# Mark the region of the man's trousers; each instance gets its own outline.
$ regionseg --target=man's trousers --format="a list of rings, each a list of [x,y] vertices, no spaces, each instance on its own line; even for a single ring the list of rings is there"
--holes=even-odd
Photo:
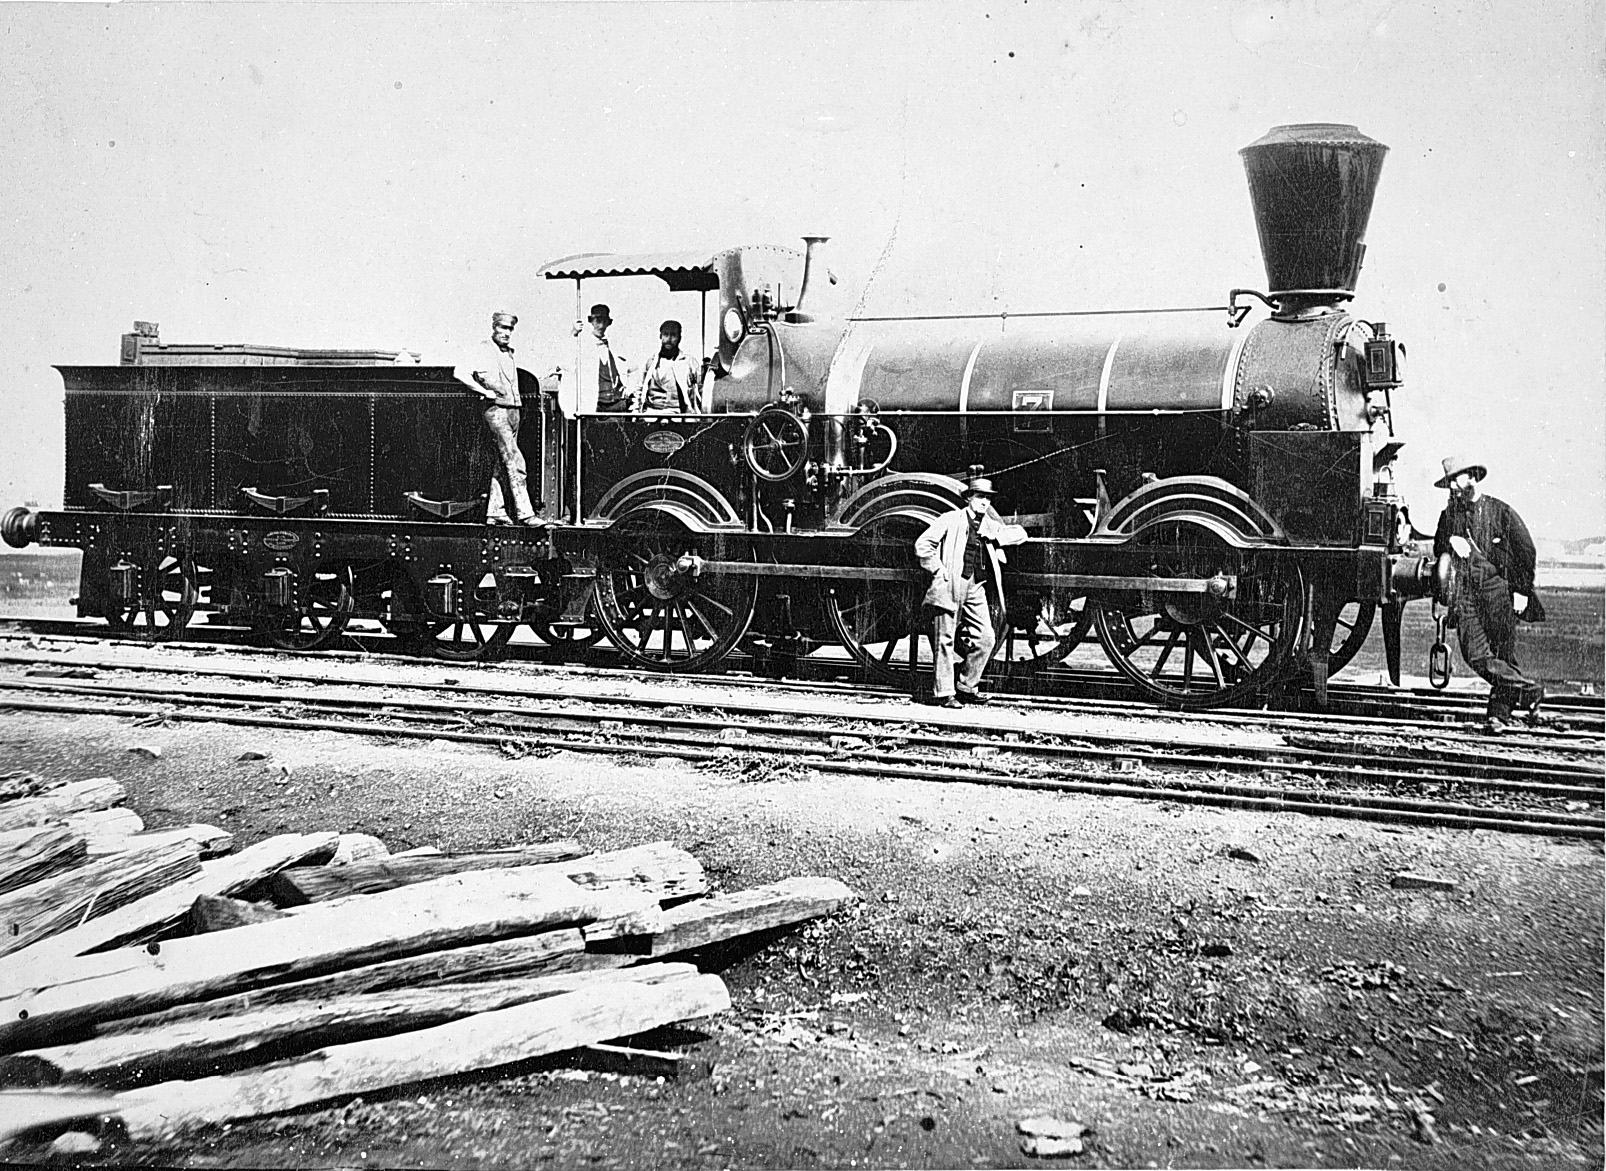
[[[1542,694],[1540,686],[1519,671],[1516,658],[1516,621],[1509,588],[1499,579],[1485,585],[1478,595],[1457,606],[1457,631],[1462,656],[1470,668],[1491,685],[1487,711],[1490,717],[1509,720],[1514,708],[1530,709]]]
[[[959,583],[961,599],[956,612],[935,610],[933,624],[934,664],[934,694],[941,699],[954,694],[956,669],[960,664],[960,656],[956,651],[956,640],[963,649],[963,658],[957,686],[966,692],[975,692],[994,648],[995,639],[986,592],[981,584],[971,579],[964,579]]]
[[[511,408],[488,404],[483,409],[483,417],[496,449],[497,463],[491,486],[487,514],[487,523],[505,523],[509,522],[508,505],[512,506],[514,516],[510,519],[519,523],[534,519],[535,513],[528,494],[526,463],[518,444],[521,410],[515,406]]]

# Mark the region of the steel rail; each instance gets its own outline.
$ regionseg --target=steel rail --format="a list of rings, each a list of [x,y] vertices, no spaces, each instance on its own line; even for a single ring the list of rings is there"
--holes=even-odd
[[[1266,787],[1193,782],[1164,787],[1131,785],[1083,770],[1065,770],[1052,777],[1022,776],[969,768],[915,767],[869,760],[809,758],[801,762],[816,770],[899,779],[981,784],[1017,788],[1287,812],[1423,826],[1489,830],[1606,840],[1606,823],[1580,819],[1556,820],[1560,815],[1478,808],[1476,815],[1436,812],[1393,800],[1334,794],[1329,802],[1320,794],[1301,792],[1295,798]],[[649,747],[653,754],[703,762],[727,761],[736,751],[731,745],[684,747],[672,743],[639,745],[580,740],[548,736],[514,737],[446,728],[411,728],[361,721],[295,719],[220,711],[192,712],[154,707],[122,709],[117,714],[198,722],[216,722],[293,731],[321,731],[411,739],[437,739],[502,746],[508,744],[613,755]],[[2,704],[15,709],[58,714],[107,714],[103,705],[10,699]],[[782,749],[788,759],[797,760],[795,744]]]
[[[1561,781],[1574,775],[1572,770],[1485,766],[1492,776],[1464,777],[1298,759],[1276,759],[1291,756],[1340,756],[1301,748],[1216,747],[1226,755],[1152,752],[1145,759],[1154,767],[1293,773],[1316,779],[1394,786],[1403,785],[1495,790],[1533,796],[1541,795],[1596,802],[1606,799],[1606,776],[1592,774],[1599,784],[1582,786]],[[112,696],[145,700],[182,697],[187,701],[243,706],[293,703],[301,707],[342,709],[360,707],[483,720],[490,716],[600,722],[621,720],[619,713],[565,709],[550,714],[507,703],[478,704],[466,716],[460,703],[414,699],[395,701],[335,695],[169,687],[25,679],[14,681],[0,680],[0,691]],[[737,724],[727,721],[725,726],[825,740],[846,734],[868,739],[940,747],[991,748],[1021,756],[1084,761],[1123,761],[1143,756],[1131,748],[1105,748],[1010,739],[1008,731],[991,736],[852,730],[796,724]],[[707,717],[631,714],[623,722],[660,727],[708,728]],[[353,689],[390,687],[389,683],[343,683]],[[1358,755],[1347,759],[1373,762],[1377,759]],[[702,706],[681,702],[675,706]]]
[[[492,703],[511,695],[534,699],[574,699],[573,692],[558,686],[531,686],[527,678],[500,676],[494,685],[454,680],[445,683],[416,680],[366,680],[345,678],[307,671],[245,668],[192,663],[175,666],[160,664],[128,664],[113,660],[75,660],[76,665],[111,670],[198,675],[249,680],[357,687],[381,687],[409,691],[439,691],[449,687],[453,692],[493,697]],[[1602,775],[1601,767],[1592,761],[1586,764],[1513,762],[1497,765],[1486,760],[1468,765],[1505,776],[1529,776],[1554,780],[1563,777],[1596,779]],[[1194,741],[1191,746],[1231,754],[1316,756],[1320,751],[1298,745],[1256,746],[1227,746]],[[593,703],[617,706],[654,707],[693,706],[704,701],[674,697],[592,695],[587,697]],[[1129,732],[1075,731],[1074,739],[1131,746],[1134,742],[1187,747],[1189,741],[1138,737]],[[1351,769],[1390,759],[1386,754],[1342,753],[1327,752],[1324,759],[1312,762]],[[705,705],[725,710],[768,715],[776,711],[774,703],[723,698]],[[899,722],[948,728],[968,726],[926,710]],[[867,713],[837,710],[806,713],[821,718],[864,720]],[[0,662],[62,662],[40,656],[22,656],[0,652]],[[637,681],[641,676],[632,672],[611,672]],[[1129,746],[1117,755],[1133,755]],[[1466,783],[1459,777],[1443,783]]]

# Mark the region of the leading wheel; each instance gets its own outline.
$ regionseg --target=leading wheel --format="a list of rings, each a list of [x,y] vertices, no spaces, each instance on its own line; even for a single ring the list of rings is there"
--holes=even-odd
[[[769,482],[780,482],[791,478],[801,469],[807,456],[808,432],[804,422],[790,411],[783,408],[771,406],[763,409],[748,424],[743,441],[744,458],[756,477]]]
[[[199,593],[197,572],[193,560],[186,556],[159,556],[149,558],[137,572],[135,597],[126,603],[116,604],[105,616],[110,626],[115,630],[145,641],[166,641],[178,639],[188,626],[194,612]]]
[[[435,621],[427,624],[419,634],[419,649],[443,660],[459,662],[493,661],[503,654],[516,623],[476,621],[472,618],[455,618],[448,621]]]
[[[1209,533],[1183,522],[1163,522],[1143,538],[1152,553],[1151,571],[1156,578],[1236,578],[1235,587],[1227,597],[1207,592],[1143,592],[1101,602],[1095,618],[1099,639],[1113,665],[1150,698],[1177,708],[1196,709],[1235,703],[1272,684],[1286,669],[1303,617],[1302,579],[1297,568],[1276,555],[1234,550]]]
[[[867,572],[864,577],[833,579],[825,597],[826,616],[837,637],[855,660],[873,677],[896,686],[907,686],[912,670],[923,680],[930,680],[933,667],[933,650],[923,600],[928,578],[919,571],[913,550],[914,541],[930,523],[932,515],[898,512],[870,519],[853,536],[860,564]],[[989,608],[996,644],[1003,643],[1003,616],[995,605]]]
[[[269,643],[283,649],[301,651],[319,649],[333,644],[344,630],[354,607],[351,570],[348,566],[337,569],[313,573],[304,597],[299,600],[298,609],[269,613],[259,620],[258,629]]]
[[[1344,605],[1339,612],[1328,662],[1328,675],[1330,679],[1351,662],[1363,647],[1371,630],[1378,605],[1372,601],[1352,601]]]
[[[738,642],[751,620],[757,589],[757,577],[704,569],[705,560],[746,559],[745,540],[720,534],[693,534],[672,518],[653,512],[624,517],[614,525],[598,568],[593,607],[605,635],[624,656],[644,666],[667,671],[696,671],[717,662]]]

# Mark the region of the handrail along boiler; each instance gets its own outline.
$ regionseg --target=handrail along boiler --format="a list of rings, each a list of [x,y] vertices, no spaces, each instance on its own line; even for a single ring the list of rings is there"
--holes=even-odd
[[[1064,661],[1092,633],[1117,669],[1153,700],[1188,708],[1244,701],[1306,671],[1321,701],[1329,675],[1356,654],[1381,607],[1390,674],[1398,680],[1401,605],[1434,589],[1431,568],[1402,544],[1390,396],[1403,380],[1403,348],[1382,325],[1350,314],[1384,147],[1348,125],[1279,126],[1243,151],[1270,290],[1238,289],[1217,309],[824,319],[810,311],[810,284],[824,278],[813,236],[803,254],[780,248],[566,258],[541,273],[567,281],[644,274],[714,303],[717,346],[697,415],[599,415],[523,373],[528,421],[522,435],[545,528],[484,526],[490,463],[473,400],[445,369],[387,353],[167,346],[137,327],[118,367],[67,367],[67,506],[57,513],[12,509],[0,527],[5,539],[84,548],[79,610],[156,639],[177,636],[198,609],[253,625],[284,647],[327,646],[353,616],[379,620],[417,646],[454,659],[492,657],[521,623],[552,643],[605,637],[627,658],[652,669],[702,670],[741,646],[776,660],[839,643],[873,676],[905,683],[929,664],[912,541],[932,518],[960,504],[963,476],[984,468],[1032,538],[1012,552],[994,615],[1000,638],[993,671],[1028,672]],[[1252,300],[1271,312],[1250,324]]]

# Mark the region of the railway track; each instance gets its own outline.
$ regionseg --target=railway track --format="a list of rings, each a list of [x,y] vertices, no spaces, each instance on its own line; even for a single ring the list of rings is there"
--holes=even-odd
[[[1315,711],[1312,694],[1295,692],[1282,697],[1289,705],[1274,710],[1235,708],[1167,712],[1167,718],[1197,722],[1235,722],[1332,729],[1335,719],[1363,726],[1438,728],[1460,725],[1481,726],[1485,702],[1483,694],[1416,688],[1393,688],[1337,680],[1330,683],[1328,708]],[[1113,670],[1061,667],[1022,676],[988,677],[988,688],[1022,703],[1050,708],[1072,704],[1077,709],[1112,713],[1152,713],[1158,709]],[[755,684],[774,688],[798,687],[817,692],[823,684],[846,694],[907,695],[905,691],[866,679],[848,658],[816,654],[798,662],[794,675],[778,679],[764,672],[762,663],[735,651],[720,672],[676,676],[683,679],[719,680],[722,685]],[[608,648],[514,642],[505,649],[508,661],[538,664],[570,663],[635,677],[642,673]],[[1556,731],[1597,739],[1606,734],[1606,702],[1591,696],[1558,695],[1546,698],[1545,709]],[[92,619],[0,618],[0,646],[17,635],[2,628],[9,626],[27,634],[76,639],[91,645],[122,641],[138,645],[151,644],[108,636],[106,624]],[[227,646],[241,653],[296,658],[294,652],[251,645],[246,628],[199,625],[186,630],[185,640],[164,646]],[[310,653],[309,659],[366,658],[391,653],[397,642],[388,633],[348,633],[343,648]],[[419,662],[409,654],[400,661]]]
[[[1253,729],[1175,720],[1150,708],[1122,719],[1089,714],[1070,701],[1014,700],[962,716],[852,689],[666,677],[584,669],[479,671],[399,658],[368,663],[292,657],[212,663],[169,647],[111,654],[73,645],[67,654],[0,651],[0,709],[67,715],[92,714],[490,745],[516,756],[564,751],[671,757],[755,777],[842,773],[933,782],[962,782],[1397,822],[1601,839],[1606,833],[1599,741],[1575,734],[1534,734],[1500,742],[1497,756],[1477,737],[1371,724],[1313,738],[1302,723],[1275,729],[1282,713],[1255,713]]]

